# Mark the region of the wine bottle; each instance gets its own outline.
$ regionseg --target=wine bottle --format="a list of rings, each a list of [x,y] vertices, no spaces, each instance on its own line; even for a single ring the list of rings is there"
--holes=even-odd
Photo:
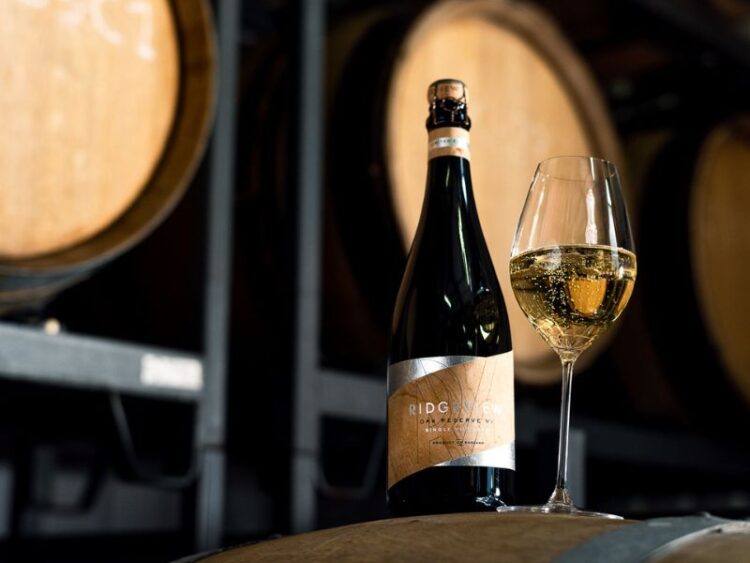
[[[509,502],[515,465],[513,379],[513,360],[509,324],[504,300],[481,229],[472,189],[466,87],[461,81],[448,79],[435,81],[428,89],[428,166],[427,183],[419,224],[409,255],[394,309],[388,373],[388,505],[395,514],[419,514],[443,512],[489,510]]]

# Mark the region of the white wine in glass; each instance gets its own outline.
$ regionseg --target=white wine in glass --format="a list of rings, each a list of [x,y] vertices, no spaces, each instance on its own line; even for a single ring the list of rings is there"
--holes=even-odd
[[[518,225],[511,253],[510,268],[511,283],[516,299],[532,325],[560,357],[562,364],[562,396],[557,476],[555,488],[548,502],[540,506],[501,506],[498,511],[524,511],[620,518],[612,515],[579,510],[574,504],[567,487],[567,463],[571,385],[574,363],[581,353],[618,318],[626,306],[633,291],[637,269],[633,242],[617,169],[611,162],[590,157],[555,157],[541,162],[537,168]]]

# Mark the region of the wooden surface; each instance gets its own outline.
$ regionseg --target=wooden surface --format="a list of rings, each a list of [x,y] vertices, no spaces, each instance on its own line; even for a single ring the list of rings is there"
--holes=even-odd
[[[335,528],[272,540],[226,550],[216,554],[180,560],[207,563],[246,563],[258,561],[351,562],[380,562],[393,561],[414,562],[457,561],[520,563],[534,563],[549,562],[594,538],[598,538],[621,527],[638,523],[630,520],[616,520],[558,515],[474,513],[427,516],[384,520]],[[647,560],[653,563],[732,563],[750,560],[750,535],[747,523],[738,521],[725,527],[721,533],[698,533],[678,539],[652,551]],[[636,543],[619,553],[620,559],[631,553],[633,561],[643,561],[639,555],[645,547]],[[642,533],[647,535],[654,530],[643,524]]]
[[[0,74],[3,84],[0,96],[0,247],[0,255],[7,257],[29,257],[62,249],[86,239],[110,224],[135,200],[151,176],[169,134],[176,109],[179,74],[179,58],[176,33],[169,0],[123,0],[119,2],[40,0],[5,0],[0,6]]]
[[[734,531],[708,534],[686,542],[666,551],[663,556],[655,558],[653,563],[738,563],[750,561],[750,534],[747,529]]]
[[[546,157],[560,155],[590,155],[607,158],[622,166],[621,152],[601,96],[583,63],[547,17],[528,4],[496,0],[440,1],[424,13],[412,27],[399,53],[390,84],[386,147],[392,193],[405,247],[411,243],[421,211],[426,167],[425,96],[427,86],[435,79],[448,77],[461,79],[469,86],[468,110],[474,124],[471,131],[472,179],[483,231],[492,255],[510,315],[517,379],[530,383],[553,383],[560,380],[559,359],[533,330],[515,301],[510,285],[508,263],[513,234],[537,163]],[[580,357],[579,367],[592,360],[606,343],[603,339]]]
[[[246,563],[251,561],[360,562],[391,561],[420,562],[452,561],[533,563],[549,561],[555,556],[595,536],[633,522],[557,515],[474,513],[415,517],[384,520],[319,531],[234,549],[198,560],[207,563]]]
[[[56,166],[67,158],[69,167],[59,166],[60,184],[19,185],[0,182],[0,203],[17,197],[18,204],[11,215],[17,219],[0,221],[0,247],[9,240],[21,240],[8,233],[18,228],[21,234],[37,229],[46,235],[26,240],[45,245],[54,253],[28,254],[29,246],[15,245],[16,255],[0,254],[0,313],[40,304],[142,240],[170,213],[189,185],[205,149],[214,115],[216,55],[214,25],[208,0],[149,2],[126,0],[117,3],[88,0],[11,0],[0,7],[0,15],[23,8],[33,11],[25,30],[47,9],[46,18],[67,16],[74,9],[86,14],[79,24],[83,35],[91,34],[85,48],[53,26],[54,45],[70,47],[58,53],[52,47],[49,55],[59,66],[46,66],[52,76],[56,69],[81,71],[81,92],[65,93],[72,105],[64,115],[87,120],[91,138],[100,132],[107,151],[86,138],[80,147],[61,144],[49,161]],[[122,24],[122,43],[101,46],[101,30],[89,21],[103,15],[107,23],[116,21],[115,12],[123,12],[122,19],[133,18],[128,25]],[[83,224],[98,217],[102,222],[109,212],[111,222],[85,238],[81,233],[65,242],[62,232],[73,224],[67,217],[72,213]],[[151,136],[158,124],[148,122],[155,107],[168,102],[170,116],[159,147]],[[162,30],[154,26],[152,43],[125,33],[135,33],[135,22],[148,19],[140,13],[150,13],[154,22],[161,21]],[[160,48],[173,52],[172,62],[155,72],[145,45],[156,45],[158,36]],[[119,168],[142,169],[141,185],[123,183]],[[138,142],[127,137],[137,133],[150,138],[153,151],[130,152]],[[75,175],[70,159],[72,153],[89,155],[79,177]],[[15,163],[16,175],[45,179],[44,169],[31,173],[25,163]],[[110,204],[121,195],[119,188],[132,190],[131,202],[121,203],[119,212]],[[16,142],[27,150],[46,144],[25,135]],[[8,174],[7,153],[0,150],[0,177]],[[23,73],[16,66],[8,67],[0,61],[2,72]],[[39,100],[55,105],[54,97],[33,93]],[[7,128],[0,132],[0,147],[7,143]],[[154,84],[165,81],[173,85],[160,91]],[[98,54],[117,47],[124,51],[118,54]],[[0,110],[6,111],[4,91],[0,95]],[[141,74],[148,77],[149,85],[137,84]],[[7,18],[0,18],[0,29],[4,29]],[[0,215],[11,213],[0,205]],[[119,84],[119,89],[109,86],[105,82]],[[55,242],[52,232],[61,233]],[[25,106],[16,111],[27,112]]]
[[[748,220],[750,209],[750,116],[744,116],[719,126],[710,134],[700,151],[693,181],[690,205],[690,243],[694,278],[702,316],[725,369],[746,400],[750,403],[750,347],[746,344],[750,332],[750,230]]]

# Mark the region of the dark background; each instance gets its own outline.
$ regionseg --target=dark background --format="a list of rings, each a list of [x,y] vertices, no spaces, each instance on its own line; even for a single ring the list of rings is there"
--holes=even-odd
[[[575,376],[573,400],[573,469],[586,486],[575,491],[586,507],[641,518],[709,511],[734,518],[750,514],[750,447],[746,435],[750,406],[742,400],[701,322],[689,266],[685,212],[696,150],[711,127],[746,111],[750,94],[750,6],[742,1],[583,0],[574,2],[546,0],[535,3],[547,10],[588,65],[604,95],[624,150],[632,198],[638,215],[639,280],[633,300],[612,343],[589,368]],[[232,254],[226,410],[226,500],[221,545],[386,517],[383,425],[321,410],[316,455],[305,451],[294,423],[338,399],[357,400],[317,379],[297,397],[295,378],[312,363],[326,374],[348,373],[365,393],[378,393],[385,378],[386,307],[369,312],[362,302],[343,305],[340,272],[346,269],[348,234],[330,232],[343,203],[327,200],[318,229],[326,229],[319,263],[322,282],[318,317],[305,318],[301,286],[309,273],[304,258],[309,242],[300,226],[311,216],[299,187],[305,137],[300,137],[301,103],[305,96],[300,48],[304,2],[242,1],[237,72],[235,138],[218,146],[235,150]],[[193,404],[123,395],[139,468],[134,468],[113,412],[112,393],[0,378],[0,561],[166,561],[196,551],[193,429],[196,411]],[[33,314],[16,314],[6,322],[35,326],[50,318],[58,319],[66,331],[202,354],[205,340],[204,303],[210,163],[208,156],[178,207],[149,238]],[[553,481],[559,387],[518,386],[518,503],[543,502]],[[386,2],[330,1],[325,5],[328,29],[345,18]],[[315,336],[312,352],[297,340],[311,325]],[[317,468],[316,485],[306,483],[305,459]],[[325,158],[330,138],[317,140]],[[359,332],[341,330],[354,319]],[[178,484],[154,476],[185,477]],[[364,404],[380,404],[381,398],[363,397]],[[381,267],[399,270],[398,259]],[[320,120],[330,130],[335,116]],[[373,116],[362,106],[363,124]]]

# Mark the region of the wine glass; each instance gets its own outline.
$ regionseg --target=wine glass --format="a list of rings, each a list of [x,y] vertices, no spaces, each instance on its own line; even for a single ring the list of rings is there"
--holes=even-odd
[[[560,357],[562,365],[562,392],[557,477],[554,491],[545,505],[500,507],[498,511],[525,511],[621,518],[617,516],[580,510],[574,504],[567,487],[567,465],[571,384],[575,361],[622,313],[632,293],[636,276],[636,255],[617,169],[612,162],[592,157],[566,156],[547,159],[538,164],[518,224],[511,252],[510,268],[511,284],[518,303],[532,325]]]

